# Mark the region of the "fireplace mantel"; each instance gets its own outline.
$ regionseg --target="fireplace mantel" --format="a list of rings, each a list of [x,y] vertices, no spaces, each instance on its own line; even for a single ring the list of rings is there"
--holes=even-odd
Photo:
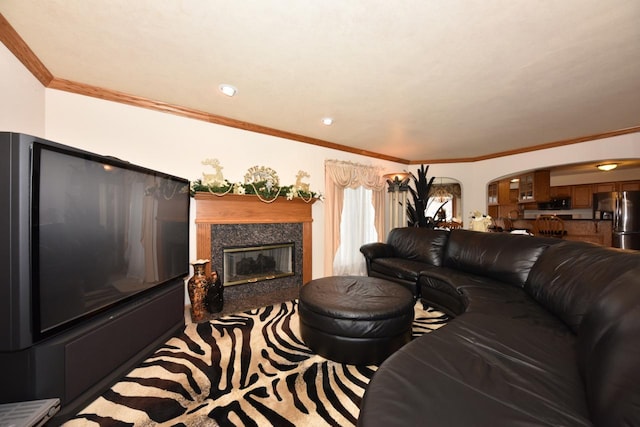
[[[261,224],[284,223],[301,223],[303,230],[303,267],[302,272],[303,284],[312,279],[312,205],[316,199],[306,202],[298,197],[291,200],[281,197],[270,203],[261,202],[256,195],[240,195],[230,194],[222,196],[198,191],[195,195],[196,205],[196,224],[197,234],[196,239],[197,259],[211,259],[211,224]],[[210,270],[210,264],[206,265]]]

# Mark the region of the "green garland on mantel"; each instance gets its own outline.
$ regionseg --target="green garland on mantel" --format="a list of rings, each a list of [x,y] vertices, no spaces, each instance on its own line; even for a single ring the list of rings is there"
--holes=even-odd
[[[266,203],[270,203],[281,197],[286,197],[287,201],[295,198],[299,198],[308,203],[315,199],[323,200],[322,194],[311,191],[305,191],[300,189],[296,189],[294,185],[282,186],[267,186],[267,181],[260,181],[252,183],[232,183],[225,179],[223,184],[204,184],[200,178],[191,182],[191,194],[192,198],[197,192],[208,192],[218,196],[223,196],[228,194],[255,195],[262,201]]]

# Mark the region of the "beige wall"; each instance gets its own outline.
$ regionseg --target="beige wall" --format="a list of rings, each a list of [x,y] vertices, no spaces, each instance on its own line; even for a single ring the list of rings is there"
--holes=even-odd
[[[39,135],[44,135],[44,120],[45,116],[44,105],[44,98],[45,90],[38,80],[30,73],[23,66],[4,45],[0,42],[0,130]]]

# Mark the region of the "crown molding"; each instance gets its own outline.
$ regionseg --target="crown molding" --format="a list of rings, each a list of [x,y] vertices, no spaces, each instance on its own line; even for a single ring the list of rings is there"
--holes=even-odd
[[[432,160],[412,161],[408,164],[425,164],[448,163],[458,163],[473,162],[491,159],[541,150],[596,140],[622,135],[640,132],[640,125],[628,128],[600,133],[586,136],[551,142],[536,145],[517,149],[493,153],[488,155],[465,158],[441,159]]]
[[[296,141],[323,147],[399,163],[408,164],[408,160],[359,149],[272,128],[260,125],[212,114],[189,108],[175,105],[142,97],[63,79],[54,78],[47,88],[55,89],[139,107],[177,115],[211,123]]]
[[[30,71],[32,75],[38,79],[43,86],[47,87],[49,83],[53,80],[53,75],[45,66],[34,53],[5,18],[1,13],[0,16],[0,40],[26,68]]]

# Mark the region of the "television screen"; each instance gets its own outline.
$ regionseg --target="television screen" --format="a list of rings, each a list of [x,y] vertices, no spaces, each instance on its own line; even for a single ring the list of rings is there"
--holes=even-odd
[[[41,338],[166,282],[188,274],[189,181],[128,164],[121,161],[36,143],[33,148],[32,205],[32,265],[34,334]]]

